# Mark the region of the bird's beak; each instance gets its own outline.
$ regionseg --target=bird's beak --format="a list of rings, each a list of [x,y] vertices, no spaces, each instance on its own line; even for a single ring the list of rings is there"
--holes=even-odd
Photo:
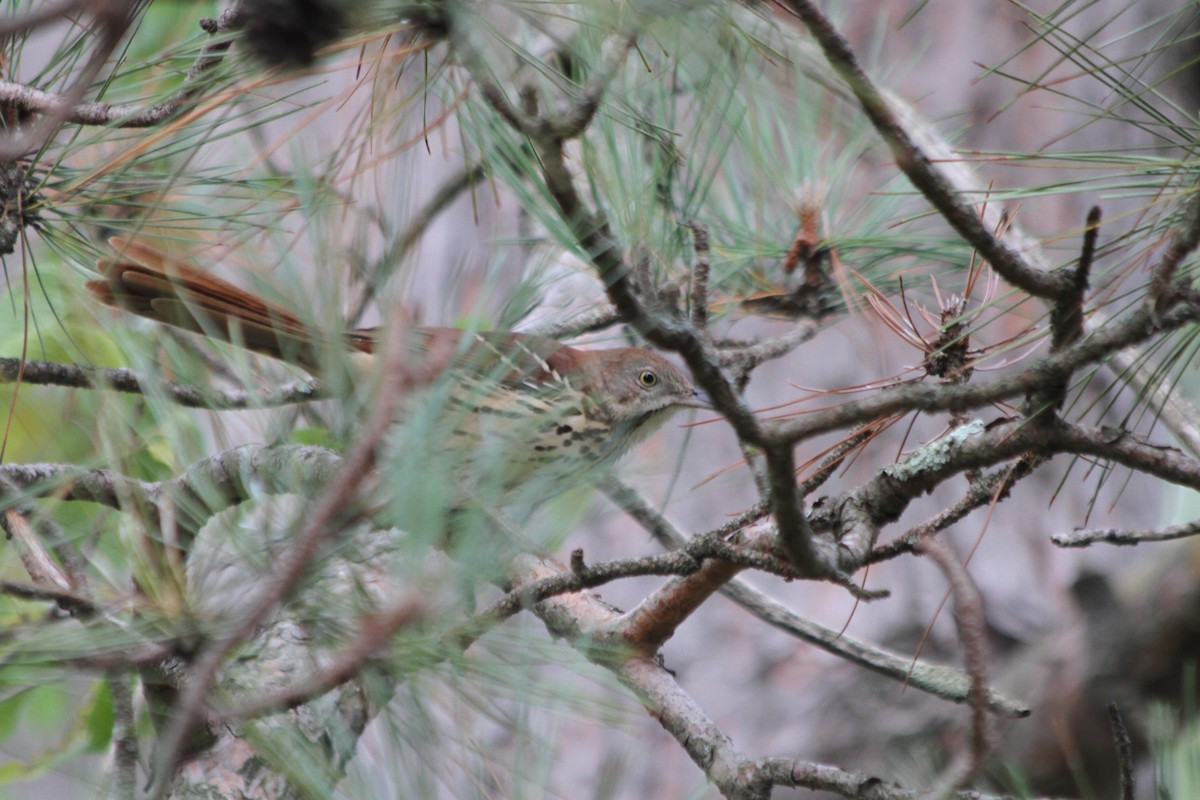
[[[712,400],[703,390],[693,388],[692,397],[679,404],[684,407],[711,410],[714,408]]]

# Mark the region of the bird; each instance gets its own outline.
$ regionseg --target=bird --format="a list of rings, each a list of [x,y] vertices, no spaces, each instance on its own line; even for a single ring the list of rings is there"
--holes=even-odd
[[[579,349],[547,337],[515,332],[476,332],[444,327],[420,327],[409,332],[409,352],[437,363],[446,376],[434,405],[438,411],[437,444],[452,452],[465,453],[475,472],[484,472],[501,495],[536,483],[534,495],[557,494],[615,464],[632,447],[661,427],[673,413],[685,408],[711,408],[711,402],[678,366],[645,348]],[[365,376],[375,369],[382,330],[361,327],[332,334],[318,329],[287,309],[207,273],[187,258],[168,253],[142,240],[110,239],[114,254],[96,262],[101,278],[86,282],[89,293],[104,304],[299,366],[319,380],[330,363],[328,348],[341,348],[353,371]]]

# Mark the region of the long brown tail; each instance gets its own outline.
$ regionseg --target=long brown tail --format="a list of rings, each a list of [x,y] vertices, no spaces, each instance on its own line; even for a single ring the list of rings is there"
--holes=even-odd
[[[259,353],[300,365],[311,371],[319,365],[321,348],[334,345],[329,336],[321,335],[295,315],[223,280],[205,274],[189,263],[141,242],[115,238],[109,241],[117,253],[116,257],[99,260],[98,268],[105,279],[89,281],[86,288],[101,302],[167,324],[239,345]],[[344,336],[344,346],[353,351],[372,353],[374,340],[368,331],[357,331]]]

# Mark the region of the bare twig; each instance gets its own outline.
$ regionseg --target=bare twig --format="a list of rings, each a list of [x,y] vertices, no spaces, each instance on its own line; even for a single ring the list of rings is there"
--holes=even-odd
[[[666,549],[678,551],[699,563],[707,559],[718,559],[743,568],[753,568],[788,579],[803,577],[784,560],[776,542],[761,531],[749,531],[748,524],[764,516],[756,507],[740,517],[744,522],[691,537],[684,536],[636,491],[611,474],[599,481],[599,488],[615,504],[636,521]]]
[[[624,661],[612,671],[617,679],[637,696],[649,713],[679,744],[688,755],[705,773],[724,797],[740,800],[768,800],[771,794],[770,782],[749,770],[750,762],[736,747],[728,735],[717,726],[678,684],[668,670],[654,660],[636,658]]]
[[[839,540],[839,563],[844,570],[857,569],[867,558],[880,526],[895,521],[912,500],[954,475],[1000,464],[1014,457],[1027,457],[1039,462],[1061,452],[1107,459],[1182,486],[1200,489],[1200,463],[1176,450],[1146,444],[1130,434],[1113,437],[1110,431],[1056,420],[1035,426],[1014,419],[986,427],[976,422],[960,428],[899,463],[879,470],[872,478],[843,497],[831,499],[813,512],[811,523],[818,530],[831,530]]]
[[[560,595],[597,587],[622,578],[652,575],[662,576],[694,574],[701,564],[686,552],[674,552],[634,559],[611,560],[591,565],[584,564],[582,550],[572,552],[571,570],[529,583],[517,585],[479,614],[475,619],[486,621],[498,621],[509,617],[546,599]],[[478,622],[470,627],[479,628]]]
[[[103,66],[120,41],[132,20],[136,4],[127,0],[121,0],[110,4],[100,4],[95,7],[97,24],[99,29],[98,43],[77,74],[73,76],[74,83],[61,98],[57,106],[44,111],[42,117],[34,122],[14,131],[12,135],[0,139],[0,162],[12,161],[26,156],[42,147],[44,143],[52,139],[98,76]]]
[[[1200,534],[1200,522],[1192,522],[1158,529],[1081,529],[1066,533],[1053,534],[1050,541],[1057,546],[1065,548],[1085,547],[1098,543],[1105,543],[1119,545],[1135,545],[1143,543],[1169,541],[1186,538]]]
[[[798,616],[763,593],[731,575],[723,576],[716,571],[709,573],[701,571],[695,591],[702,591],[706,585],[719,583],[721,592],[764,621],[800,639],[892,679],[955,702],[965,702],[969,683],[967,676],[959,670],[919,663],[913,668],[911,659],[864,644]],[[676,548],[686,547],[689,541],[652,510],[637,492],[612,478],[602,484],[602,490],[622,508],[629,512],[666,547]],[[738,532],[762,515],[763,509],[755,508],[728,524],[694,539],[722,538]],[[1030,710],[991,691],[989,698],[990,708],[996,713],[1016,717],[1028,715]],[[771,534],[768,526],[747,535],[749,542],[765,540]]]
[[[703,560],[703,564],[694,574],[674,579],[646,597],[616,623],[614,631],[622,643],[647,656],[656,652],[697,609],[741,571],[752,564],[745,560],[717,557]],[[764,551],[774,550],[776,543],[773,526],[761,523],[739,532],[737,536],[740,551],[765,555]],[[694,538],[687,543],[684,551],[693,555],[704,550],[706,544],[725,544],[721,551],[730,550],[729,545],[707,536]]]
[[[1083,305],[1089,282],[1099,236],[1101,210],[1098,205],[1089,210],[1086,220],[1080,256],[1075,266],[1065,270],[1071,289],[1060,297],[1051,315],[1051,347],[1056,351],[1073,344],[1084,336],[1084,322]]]
[[[1107,706],[1117,756],[1119,771],[1120,800],[1134,800],[1135,792],[1134,764],[1131,738],[1117,703],[1111,701]]]
[[[786,333],[731,348],[720,348],[720,363],[730,371],[736,383],[740,385],[747,381],[752,371],[766,362],[782,357],[792,352],[802,344],[812,339],[820,329],[817,323],[811,320],[798,320]]]
[[[6,472],[0,472],[0,525],[11,539],[15,539],[19,555],[30,577],[43,586],[66,590],[71,595],[84,598],[84,602],[64,597],[57,602],[61,608],[78,617],[89,616],[94,609],[86,600],[89,593],[87,566],[82,556],[56,522],[33,505],[24,502],[26,489]],[[46,545],[58,558],[57,565],[49,556]]]
[[[242,6],[239,0],[220,14],[217,20],[205,20],[200,24],[211,34],[223,36],[206,44],[188,71],[183,87],[169,100],[153,106],[120,105],[98,102],[81,102],[81,93],[91,81],[77,81],[77,87],[65,94],[53,94],[9,81],[0,81],[0,103],[24,112],[41,113],[58,124],[97,125],[113,125],[124,128],[145,128],[161,124],[189,106],[204,88],[200,79],[222,61],[233,40],[224,35],[240,28],[242,19]],[[25,151],[14,143],[11,147],[16,155]]]
[[[773,442],[764,448],[764,452],[772,509],[778,525],[782,545],[791,560],[804,574],[815,575],[821,572],[837,571],[836,564],[819,565],[809,525],[803,509],[803,496],[795,480],[796,470],[793,445]]]
[[[159,483],[144,482],[107,470],[90,470],[69,464],[0,464],[0,485],[7,481],[18,491],[30,497],[52,497],[62,500],[94,502],[111,508],[147,514],[149,525],[157,526],[160,502],[171,497],[181,535],[194,532],[213,514],[244,501],[253,495],[255,488],[273,493],[295,491],[315,495],[334,480],[343,463],[342,458],[328,449],[310,446],[255,446],[251,445],[220,452],[193,464],[173,479]],[[186,551],[188,542],[185,537],[174,544]]]
[[[711,253],[709,245],[709,236],[707,227],[696,221],[689,221],[686,225],[692,232],[693,246],[695,260],[691,270],[691,288],[689,294],[690,313],[692,326],[699,331],[706,330],[708,323],[708,290],[711,267]]]
[[[850,772],[826,765],[787,759],[765,759],[755,765],[756,772],[767,778],[772,785],[801,788],[824,793],[831,793],[856,800],[916,800],[922,796],[921,792],[899,786],[874,776]],[[941,800],[1013,800],[1010,795],[994,795],[965,790],[946,793]]]
[[[95,605],[86,597],[68,590],[49,586],[6,580],[1,580],[0,585],[0,593],[27,600],[52,602],[64,609],[85,615],[94,613],[96,609]]]
[[[1152,269],[1152,278],[1148,293],[1148,299],[1156,311],[1160,312],[1179,299],[1176,284],[1176,277],[1179,264],[1200,245],[1200,193],[1193,186],[1183,210],[1184,224],[1175,230],[1170,246]]]
[[[113,797],[123,800],[133,800],[138,797],[137,788],[137,775],[139,760],[139,749],[133,693],[129,675],[119,670],[110,670],[106,675],[113,706],[113,720],[112,741],[114,765]]]
[[[1080,258],[1074,267],[1068,267],[1061,271],[1068,279],[1069,291],[1065,291],[1056,298],[1050,313],[1051,351],[1058,352],[1080,340],[1084,334],[1084,303],[1089,284],[1089,277],[1098,238],[1101,215],[1100,207],[1096,206],[1088,212]],[[1047,380],[1028,395],[1024,405],[1024,412],[1033,419],[1041,419],[1045,415],[1057,413],[1065,399],[1070,378],[1070,374],[1062,374]]]
[[[1200,457],[1200,409],[1180,392],[1174,391],[1172,382],[1162,380],[1161,374],[1144,360],[1144,356],[1134,348],[1115,351],[1104,364],[1131,386],[1144,401],[1147,406],[1158,410],[1159,419],[1175,436],[1182,445],[1194,456]],[[1106,324],[1106,320],[1092,318],[1096,328]]]
[[[963,565],[946,543],[938,539],[926,538],[918,546],[918,552],[930,556],[942,570],[950,584],[954,599],[954,617],[962,649],[965,670],[970,679],[968,703],[971,709],[970,747],[956,758],[927,794],[928,800],[939,800],[950,790],[969,782],[982,766],[984,760],[994,746],[994,734],[987,710],[989,690],[987,679],[988,654],[987,631],[982,599],[977,587]]]
[[[872,397],[841,403],[836,406],[799,417],[766,424],[770,436],[796,441],[829,431],[858,425],[897,413],[918,410],[927,412],[969,410],[1021,395],[1036,388],[1055,375],[1068,374],[1081,367],[1101,361],[1113,352],[1147,340],[1165,330],[1172,330],[1200,319],[1200,304],[1183,303],[1164,313],[1156,322],[1151,311],[1140,309],[1091,333],[1083,340],[1057,353],[1052,353],[1032,363],[1022,371],[993,381],[968,384],[935,386],[911,383]]]
[[[165,399],[185,407],[218,410],[237,410],[251,408],[266,408],[324,399],[329,396],[314,383],[305,381],[291,383],[277,388],[252,391],[204,389],[171,381],[150,379],[126,368],[96,368],[63,363],[0,357],[0,383],[10,383],[19,380],[24,384],[49,385],[77,388],[94,388],[141,395],[158,391]]]
[[[678,684],[667,669],[652,659],[619,657],[620,652],[594,646],[587,631],[607,628],[615,620],[615,611],[587,592],[556,597],[539,603],[535,610],[550,631],[577,643],[583,653],[592,660],[610,670],[642,703],[650,715],[670,733],[694,762],[725,797],[764,800],[769,796],[769,785],[759,781],[751,781],[747,769],[751,764],[728,737]],[[529,556],[521,556],[514,562],[513,569],[522,575],[524,581],[543,579],[560,571],[548,562]]]
[[[605,45],[606,52],[603,63],[593,74],[580,92],[562,112],[539,119],[536,123],[541,137],[564,141],[577,137],[588,127],[597,112],[609,86],[623,65],[637,41],[637,33],[631,31],[611,38]]]
[[[69,579],[50,556],[37,534],[24,515],[17,508],[9,507],[0,512],[0,526],[6,537],[14,542],[25,571],[36,584],[43,586],[52,591],[71,592],[73,588]]]
[[[973,205],[963,200],[954,190],[949,180],[932,162],[901,122],[888,101],[863,70],[849,44],[811,0],[775,0],[779,5],[795,14],[814,36],[829,62],[854,93],[868,119],[880,134],[891,151],[900,169],[958,233],[1009,282],[1036,297],[1053,299],[1068,288],[1063,276],[1040,269],[1028,263],[1022,255],[994,234],[980,217]]]
[[[864,564],[873,564],[907,553],[914,552],[922,539],[933,536],[959,521],[978,508],[986,504],[993,504],[1006,497],[1016,482],[1030,474],[1038,463],[1033,458],[1023,458],[1008,466],[1002,467],[990,473],[972,479],[967,492],[961,499],[926,522],[914,527],[887,544],[874,548],[865,560]]]
[[[805,619],[740,579],[735,578],[722,588],[722,593],[766,623],[790,635],[883,676],[949,701],[963,703],[969,700],[970,678],[961,670],[918,662],[914,664],[911,658],[854,639]],[[988,689],[988,708],[998,715],[1014,718],[1026,717],[1032,712],[1027,706]]]

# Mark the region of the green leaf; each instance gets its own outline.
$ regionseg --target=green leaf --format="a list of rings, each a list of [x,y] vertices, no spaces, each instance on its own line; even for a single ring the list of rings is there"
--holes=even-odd
[[[337,443],[327,428],[317,427],[296,428],[292,433],[291,438],[294,443],[307,446],[318,446],[336,449]]]
[[[7,739],[16,727],[21,717],[24,706],[33,687],[21,690],[0,701],[0,741]]]
[[[83,712],[80,726],[86,737],[86,751],[91,752],[99,752],[107,750],[112,740],[114,721],[113,700],[108,680],[99,680],[94,687],[91,700]],[[119,675],[116,680],[124,680]]]
[[[113,727],[113,711],[112,698],[107,681],[101,679],[94,683],[89,699],[79,716],[58,743],[25,763],[11,762],[0,764],[0,785],[32,779],[86,753],[102,752],[110,746]],[[55,707],[61,709],[63,691],[58,687],[42,686],[20,694],[48,706],[51,698]],[[54,716],[42,716],[49,708],[38,711],[31,706],[23,716],[53,724],[61,718],[57,712]],[[0,703],[0,720],[13,726],[21,715],[13,712],[11,720]],[[4,705],[18,698],[15,695],[5,700]]]

